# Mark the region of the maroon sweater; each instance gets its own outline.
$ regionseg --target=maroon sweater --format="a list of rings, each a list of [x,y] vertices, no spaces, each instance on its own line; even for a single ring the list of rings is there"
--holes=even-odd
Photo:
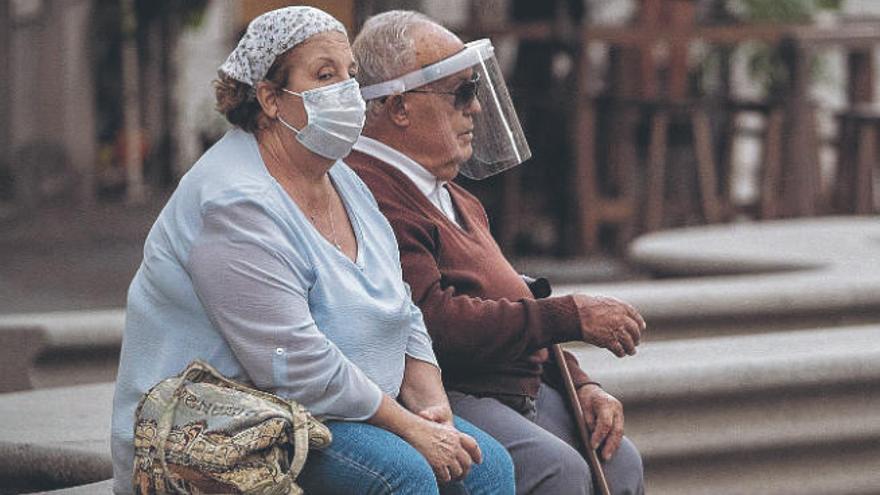
[[[478,199],[456,184],[449,183],[448,188],[461,224],[460,229],[431,203],[405,175],[392,166],[360,152],[352,152],[345,160],[369,187],[395,232],[399,246],[404,279],[411,286],[413,299],[422,312],[443,372],[443,380],[447,388],[477,395],[525,395],[535,398],[542,378],[558,388],[558,371],[555,365],[546,367],[533,357],[536,352],[552,344],[582,339],[576,306],[571,296],[534,299],[528,287],[507,260],[490,234],[486,213]],[[576,386],[590,380],[568,352],[566,356]]]

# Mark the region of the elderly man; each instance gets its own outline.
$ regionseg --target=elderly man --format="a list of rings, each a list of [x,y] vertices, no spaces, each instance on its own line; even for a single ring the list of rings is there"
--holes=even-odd
[[[357,76],[368,104],[366,127],[352,154],[345,160],[369,186],[397,235],[404,276],[424,316],[442,371],[453,411],[493,435],[507,448],[515,461],[517,493],[575,494],[591,492],[591,472],[577,449],[577,429],[562,396],[558,369],[546,349],[553,344],[577,339],[606,348],[619,356],[634,354],[645,322],[631,306],[611,298],[576,295],[535,299],[490,235],[485,211],[478,200],[452,181],[460,171],[474,178],[485,177],[523,161],[530,156],[488,40],[464,45],[458,37],[419,13],[395,10],[370,18],[352,45],[360,69]],[[632,443],[623,436],[623,406],[580,369],[573,355],[565,354],[586,418],[593,430],[592,447],[600,449],[607,477],[614,493],[643,493],[641,458]]]

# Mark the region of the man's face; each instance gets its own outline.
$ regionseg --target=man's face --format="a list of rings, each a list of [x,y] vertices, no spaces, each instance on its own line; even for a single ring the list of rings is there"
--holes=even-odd
[[[474,78],[474,70],[469,68],[404,94],[410,125],[406,132],[411,157],[421,164],[436,177],[441,180],[452,180],[458,173],[460,165],[469,159],[473,153],[474,115],[482,111],[477,98],[462,98]],[[443,31],[432,29],[428,29],[414,37],[416,41],[417,62],[420,68],[434,63],[455,54],[464,48],[463,42]]]

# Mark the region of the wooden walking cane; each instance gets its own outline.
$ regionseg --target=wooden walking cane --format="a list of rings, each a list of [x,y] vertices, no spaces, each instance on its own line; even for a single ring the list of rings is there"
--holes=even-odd
[[[612,495],[596,451],[590,447],[590,439],[591,433],[586,423],[582,408],[578,399],[576,390],[562,348],[558,343],[551,347],[559,369],[562,381],[565,387],[578,429],[582,445],[582,453],[586,459],[592,472],[596,492],[600,495]],[[549,281],[543,278],[536,279],[522,274],[523,280],[536,299],[542,299],[550,296],[552,291]]]
[[[559,344],[554,344],[552,348],[569,400],[574,415],[582,445],[582,450],[592,472],[595,488],[600,495],[612,495],[596,451],[592,449],[590,441],[591,433],[585,419],[582,407],[578,399],[576,390],[562,348]]]

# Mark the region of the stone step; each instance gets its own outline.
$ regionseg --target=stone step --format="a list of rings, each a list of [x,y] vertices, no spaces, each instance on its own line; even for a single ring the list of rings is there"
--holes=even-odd
[[[855,325],[880,322],[880,277],[860,277],[856,275],[822,277],[810,272],[793,272],[782,274],[745,275],[643,281],[614,284],[563,285],[554,288],[555,295],[578,293],[613,296],[628,302],[636,307],[646,319],[651,339],[660,340],[718,335],[737,335],[822,327]]]
[[[854,327],[806,330],[747,336],[732,336],[644,343],[636,356],[619,360],[606,351],[579,345],[569,346],[592,376],[623,401],[626,411],[626,431],[643,453],[650,494],[720,493],[876,493],[880,483],[880,325]]]
[[[763,450],[738,455],[693,457],[683,461],[653,462],[647,468],[648,493],[655,495],[673,494],[680,495],[770,495],[876,495],[880,486],[880,468],[877,463],[880,453],[875,440],[874,444],[836,445],[797,449]]]

